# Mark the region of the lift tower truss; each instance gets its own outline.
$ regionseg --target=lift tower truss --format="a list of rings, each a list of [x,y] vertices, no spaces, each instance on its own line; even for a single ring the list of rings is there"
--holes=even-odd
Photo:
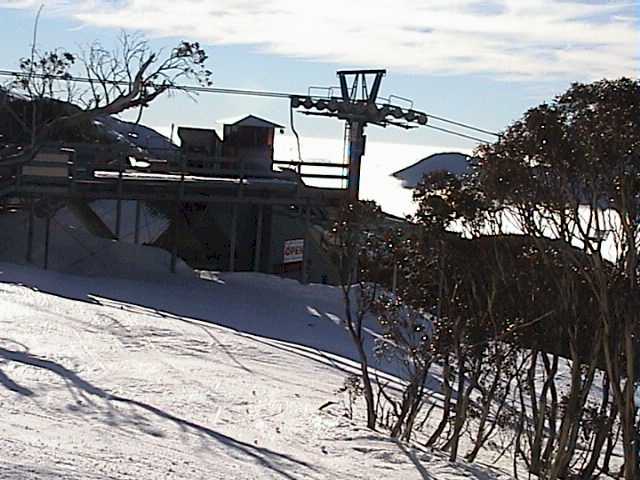
[[[311,88],[307,96],[291,96],[291,107],[307,115],[312,115],[332,117],[345,121],[345,135],[346,149],[345,160],[348,171],[348,188],[351,200],[357,200],[359,193],[361,162],[365,152],[366,140],[365,129],[369,123],[384,127],[391,125],[408,129],[427,124],[428,118],[426,113],[391,104],[393,98],[399,99],[400,97],[381,98],[379,94],[386,70],[345,70],[337,72],[340,86],[322,89],[329,93],[324,96],[311,95]]]

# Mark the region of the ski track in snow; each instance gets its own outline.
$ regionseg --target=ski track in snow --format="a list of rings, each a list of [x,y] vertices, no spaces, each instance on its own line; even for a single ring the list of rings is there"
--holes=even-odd
[[[339,290],[324,285],[302,286],[296,282],[257,274],[228,274],[206,280],[188,279],[147,283],[116,279],[78,277],[0,263],[0,452],[0,479],[258,479],[451,479],[474,478],[486,480],[510,478],[508,464],[493,467],[448,462],[443,454],[412,449],[364,428],[362,419],[350,420],[343,416],[342,395],[337,393],[347,372],[357,371],[349,340],[335,320],[341,309]],[[327,401],[336,402],[330,409],[317,410]]]

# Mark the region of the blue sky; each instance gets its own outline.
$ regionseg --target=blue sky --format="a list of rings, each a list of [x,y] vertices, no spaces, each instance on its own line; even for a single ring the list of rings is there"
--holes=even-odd
[[[247,88],[305,93],[309,86],[336,85],[335,70],[348,67],[388,68],[382,94],[412,98],[417,109],[494,130],[502,130],[527,109],[565,90],[571,81],[587,81],[605,77],[638,76],[640,40],[637,2],[582,0],[433,0],[424,3],[413,0],[357,0],[345,1],[267,0],[259,3],[243,0],[200,1],[196,0],[54,0],[46,1],[37,38],[40,49],[63,47],[73,49],[99,39],[106,47],[113,44],[121,29],[142,31],[156,48],[171,46],[181,39],[199,40],[208,50],[216,87]],[[146,113],[143,122],[155,126],[182,125],[209,126],[222,119],[249,113],[260,114],[288,126],[288,105],[286,101],[203,94],[196,103],[182,96],[157,101]],[[39,3],[28,0],[0,0],[0,68],[15,68],[19,57],[28,55],[35,12]],[[370,127],[369,140],[440,147],[444,149],[473,148],[473,142],[424,129],[409,132]],[[338,121],[297,117],[296,122],[303,136],[340,138],[342,126]]]

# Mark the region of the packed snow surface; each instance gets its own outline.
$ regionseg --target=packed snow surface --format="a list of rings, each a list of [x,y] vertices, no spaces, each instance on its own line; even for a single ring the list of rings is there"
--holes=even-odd
[[[83,277],[0,263],[0,452],[0,479],[114,479],[137,478],[240,479],[267,478],[302,479],[407,479],[510,478],[508,474],[482,464],[449,464],[441,454],[425,452],[389,440],[385,434],[365,430],[360,419],[350,420],[344,416],[343,394],[337,392],[347,373],[355,371],[352,348],[340,323],[342,305],[339,290],[328,286],[302,286],[298,282],[257,274],[208,274],[206,279],[169,277],[153,282]]]

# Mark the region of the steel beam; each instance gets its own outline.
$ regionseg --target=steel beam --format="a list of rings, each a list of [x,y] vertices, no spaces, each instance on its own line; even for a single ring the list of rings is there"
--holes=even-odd
[[[362,158],[364,154],[365,143],[364,128],[364,123],[357,121],[349,121],[350,128],[349,133],[349,171],[348,188],[351,199],[357,201],[359,196],[359,191],[361,164]]]
[[[295,191],[285,193],[277,192],[259,191],[254,193],[247,191],[241,196],[225,193],[213,192],[203,188],[187,188],[183,198],[184,202],[232,204],[296,205],[305,205],[309,203],[316,206],[334,205],[347,197],[348,191],[339,189],[318,189],[307,187],[304,193],[296,195]],[[66,199],[83,199],[88,200],[109,199],[113,200],[119,197],[112,184],[97,182],[78,182],[78,189],[74,192],[67,187],[51,185],[23,185],[20,189],[16,189],[15,194],[24,197],[42,196],[46,195]],[[163,201],[176,200],[175,186],[169,189],[165,184],[162,188],[142,182],[136,189],[125,189],[121,194],[122,200]]]

